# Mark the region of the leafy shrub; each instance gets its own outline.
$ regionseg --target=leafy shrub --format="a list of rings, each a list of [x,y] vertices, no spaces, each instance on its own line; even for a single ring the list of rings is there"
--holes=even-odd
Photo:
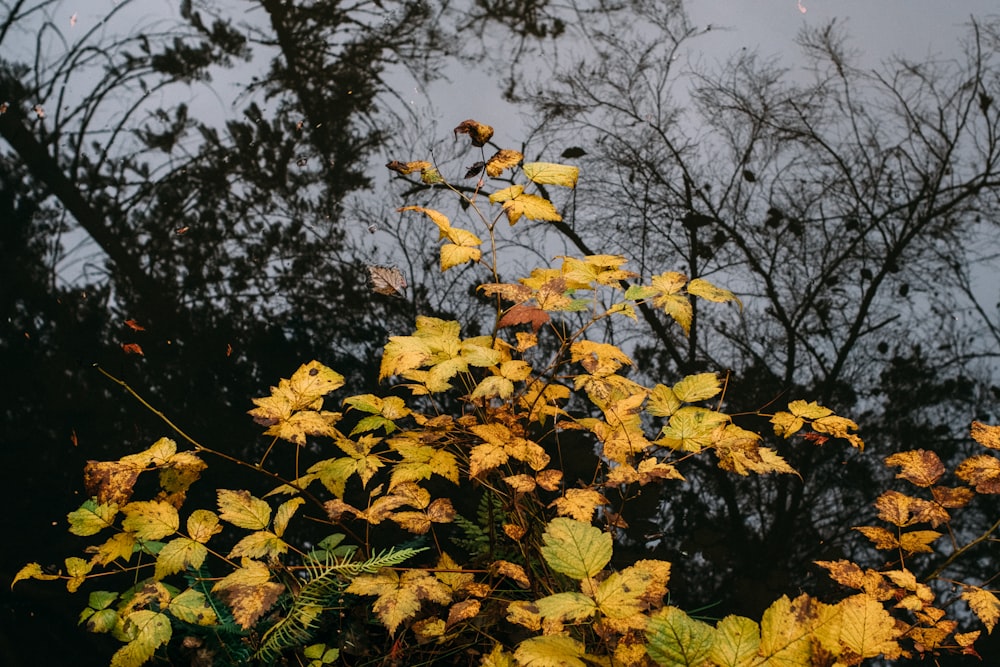
[[[485,157],[493,128],[468,120],[458,127],[483,156],[465,178],[479,178],[475,189],[454,188],[429,161],[388,164],[403,177],[452,191],[481,231],[457,227],[438,210],[409,205],[399,210],[423,215],[439,229],[441,271],[475,262],[494,276],[478,290],[497,304],[493,334],[463,338],[460,322],[418,316],[412,335],[390,337],[381,360],[380,380],[397,379],[392,394],[342,397],[343,411],[325,410],[327,398],[345,384],[342,375],[314,360],[282,380],[249,412],[270,437],[296,447],[296,469],[290,473],[237,459],[193,441],[188,451],[164,437],[141,453],[86,465],[88,500],[67,516],[72,534],[103,537],[81,557],[68,557],[60,575],[29,563],[14,579],[64,579],[70,592],[115,571],[128,578],[122,590],[93,590],[79,620],[92,632],[110,633],[124,643],[111,660],[113,667],[136,667],[156,657],[215,664],[266,664],[295,657],[300,665],[462,662],[492,667],[507,665],[856,665],[877,657],[889,659],[949,651],[973,654],[978,631],[960,633],[932,584],[948,566],[997,529],[960,543],[951,515],[979,493],[1000,493],[1000,460],[990,453],[973,456],[956,467],[956,486],[943,486],[946,470],[935,453],[918,449],[885,459],[914,492],[885,491],[875,504],[883,524],[856,529],[894,559],[878,571],[846,560],[819,562],[849,593],[835,603],[804,595],[777,599],[758,620],[730,615],[711,625],[668,603],[671,563],[647,558],[612,568],[616,533],[626,525],[630,501],[642,486],[683,484],[684,467],[695,457],[709,457],[732,475],[798,474],[775,449],[720,410],[725,383],[716,373],[699,373],[647,388],[626,376],[632,361],[620,347],[588,338],[598,323],[611,318],[632,318],[642,305],[662,311],[688,332],[694,299],[742,305],[729,290],[668,270],[643,283],[620,256],[563,257],[558,266],[537,269],[515,283],[499,280],[495,228],[503,220],[559,221],[551,200],[527,190],[534,186],[576,187],[577,168],[553,163],[522,163],[522,153],[506,149]],[[776,436],[864,448],[855,423],[813,402],[795,400],[769,417]],[[187,508],[186,494],[205,469],[208,455],[255,469],[276,484],[260,497],[247,490],[217,489],[215,508]],[[1000,617],[999,599],[983,587],[953,582],[989,632]],[[372,286],[381,294],[401,293],[406,283],[391,268],[375,267]],[[986,448],[1000,449],[1000,428],[974,423],[972,436]],[[528,181],[486,195],[487,179],[518,171]],[[924,553],[941,561],[922,581],[907,565]],[[153,472],[159,479],[152,497],[136,500],[139,479]],[[593,462],[588,478],[572,479],[566,474],[568,460]],[[299,456],[321,456],[300,471]],[[934,552],[945,532],[951,543]]]

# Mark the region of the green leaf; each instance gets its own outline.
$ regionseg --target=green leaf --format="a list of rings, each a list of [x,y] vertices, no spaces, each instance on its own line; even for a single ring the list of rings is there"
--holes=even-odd
[[[657,664],[666,667],[701,667],[708,659],[713,644],[715,629],[703,622],[692,619],[683,611],[675,607],[666,607],[650,619],[646,632],[648,654]]]
[[[549,523],[543,536],[544,545],[540,550],[547,563],[556,571],[579,580],[596,575],[607,565],[612,555],[612,536],[586,523],[560,516]]]

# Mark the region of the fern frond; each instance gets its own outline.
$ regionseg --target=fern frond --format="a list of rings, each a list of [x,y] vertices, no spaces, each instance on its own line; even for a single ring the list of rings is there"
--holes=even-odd
[[[397,566],[426,548],[387,549],[363,561],[352,560],[350,556],[336,557],[327,551],[324,561],[313,560],[304,566],[305,580],[294,597],[288,613],[265,633],[260,646],[253,658],[267,665],[272,662],[288,649],[304,645],[311,641],[324,613],[333,608],[332,603],[340,597],[352,578],[364,573],[374,573],[382,568]]]

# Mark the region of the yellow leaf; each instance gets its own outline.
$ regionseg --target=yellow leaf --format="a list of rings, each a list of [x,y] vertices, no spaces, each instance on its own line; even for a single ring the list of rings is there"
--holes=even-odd
[[[660,437],[655,441],[662,446],[681,451],[698,452],[713,444],[715,434],[717,430],[721,431],[724,426],[729,420],[729,416],[708,409],[684,406],[671,416],[667,425],[663,428]]]
[[[610,534],[602,531],[586,523],[563,517],[558,517],[549,522],[543,535],[544,544],[540,549],[542,555],[553,570],[579,580],[596,575],[610,561],[612,553],[612,538]]]
[[[478,400],[494,398],[498,398],[505,400],[511,397],[514,391],[514,385],[509,379],[498,376],[490,376],[485,378],[480,382],[469,396],[470,400]]]
[[[992,449],[1000,449],[1000,426],[990,425],[977,421],[973,421],[971,428],[971,434],[972,438],[985,447]]]
[[[884,459],[887,466],[901,466],[901,471],[895,476],[900,479],[905,479],[920,487],[928,487],[934,485],[944,473],[945,469],[939,457],[934,452],[921,449],[894,454]]]
[[[419,611],[422,599],[446,605],[451,599],[451,592],[445,584],[423,571],[411,570],[404,572],[401,577],[392,569],[384,568],[376,574],[372,575],[363,574],[353,579],[346,592],[358,595],[376,595],[377,599],[372,608],[390,633],[394,633],[401,623],[413,617]]]
[[[468,119],[459,124],[454,130],[454,134],[465,134],[469,135],[472,145],[476,147],[483,147],[492,138],[494,131],[492,127],[488,125],[482,124],[472,119]]]
[[[980,620],[986,627],[990,634],[1000,619],[1000,601],[994,593],[975,586],[966,586],[964,591],[961,596]]]
[[[509,457],[503,446],[499,446],[489,443],[486,443],[473,447],[470,453],[469,473],[470,477],[477,477],[482,473],[494,469],[507,462]]]
[[[19,581],[27,579],[50,580],[56,580],[60,576],[56,574],[45,574],[40,564],[32,562],[26,565],[19,570],[14,577],[11,583],[11,587]]]
[[[932,530],[919,530],[902,533],[899,538],[899,542],[900,546],[904,551],[912,553],[934,553],[929,545],[943,534]]]
[[[587,667],[581,658],[586,655],[584,645],[580,642],[567,636],[545,636],[529,638],[523,641],[515,649],[514,658],[519,667]]]
[[[399,212],[413,211],[425,214],[440,230],[442,237],[446,235],[447,230],[451,228],[450,222],[447,216],[435,210],[417,206],[404,206],[396,210]]]
[[[481,258],[482,254],[480,248],[462,246],[453,244],[446,244],[441,247],[440,254],[440,268],[442,272],[446,271],[451,268],[470,262],[478,262]]]
[[[669,417],[680,408],[682,404],[680,399],[676,395],[671,388],[661,384],[657,384],[650,392],[646,412],[652,416],[661,417]]]
[[[770,667],[797,667],[801,665],[811,665],[812,639],[820,624],[829,622],[829,613],[824,609],[825,605],[804,595],[800,595],[793,601],[784,595],[772,604],[763,614],[761,624],[761,641],[758,654],[767,660],[764,664]]]
[[[722,391],[717,373],[702,373],[687,376],[673,386],[672,393],[680,401],[689,403],[706,400],[715,396]]]
[[[495,567],[497,574],[508,577],[515,581],[521,588],[530,588],[530,582],[526,572],[522,566],[503,560],[499,560],[494,562],[493,566]]]
[[[564,496],[553,501],[550,505],[555,507],[559,516],[568,516],[582,522],[590,522],[597,507],[608,504],[609,500],[596,490],[572,488],[567,489]]]
[[[896,628],[894,619],[879,602],[864,594],[858,594],[843,600],[837,605],[841,612],[840,644],[862,659],[873,658],[885,653],[894,654],[899,648],[895,640],[901,634]]]
[[[121,532],[112,536],[102,544],[98,546],[96,551],[92,558],[92,562],[96,564],[105,565],[114,561],[120,558],[124,562],[129,561],[134,553],[137,542],[134,534],[127,532]]]
[[[690,328],[693,318],[693,309],[690,302],[683,296],[667,294],[654,297],[653,302],[654,307],[661,309],[675,321],[680,326],[687,336],[690,332]]]
[[[795,400],[788,404],[789,411],[796,416],[814,420],[823,418],[832,415],[832,411],[827,408],[818,405],[815,401],[811,402],[807,402],[802,400]]]
[[[122,632],[129,640],[127,644],[121,648],[111,657],[111,667],[138,667],[148,661],[159,647],[169,642],[172,635],[172,628],[170,620],[166,614],[147,610],[140,610],[131,613],[126,616]]]
[[[179,518],[176,508],[167,503],[158,501],[138,501],[127,504],[122,510],[126,517],[123,522],[122,527],[127,531],[134,533],[139,540],[158,540],[177,531],[179,527]]]
[[[217,493],[217,503],[220,511],[218,517],[238,527],[250,530],[263,530],[267,528],[270,520],[271,508],[266,502],[251,495],[248,491],[242,490],[238,491],[219,489]]]
[[[543,620],[554,620],[560,622],[577,622],[590,617],[597,610],[594,600],[578,592],[563,592],[544,597],[534,602]]]
[[[868,539],[872,541],[876,549],[885,550],[895,549],[899,547],[899,542],[895,535],[882,527],[874,527],[867,526],[863,527],[854,527],[853,529],[865,535]]]
[[[712,302],[718,302],[735,301],[742,310],[742,302],[731,291],[717,287],[702,279],[697,278],[692,280],[687,284],[686,291],[690,294]]]
[[[157,555],[154,576],[157,580],[183,570],[189,566],[196,569],[201,566],[208,552],[207,548],[203,544],[186,537],[178,537],[165,544]]]
[[[515,667],[512,654],[506,652],[501,644],[495,644],[491,652],[483,657],[480,667]]]
[[[973,485],[977,492],[984,494],[1000,494],[1000,460],[990,455],[976,455],[965,460],[958,466],[955,473],[957,477]]]
[[[446,553],[442,553],[436,566],[438,570],[434,574],[435,577],[447,586],[452,592],[457,593],[466,589],[466,587],[474,583],[474,575],[460,571],[462,568]]]
[[[760,643],[760,630],[757,623],[748,618],[732,615],[724,617],[717,625],[715,637],[710,654],[710,658],[717,667],[751,667],[756,660]]]
[[[654,579],[653,574],[642,567],[629,567],[619,572],[613,573],[600,583],[594,593],[594,600],[602,616],[602,623],[608,628],[621,634],[631,630],[640,631],[645,629],[648,618],[643,613],[644,606],[643,601],[648,586]]]
[[[434,474],[441,476],[457,485],[459,476],[457,460],[454,455],[447,451],[423,444],[419,437],[404,434],[388,441],[389,446],[402,456],[402,460],[395,465],[390,480],[390,488],[394,487],[401,483],[428,479]]]
[[[273,557],[287,552],[288,545],[276,535],[269,531],[257,531],[246,536],[234,545],[227,557],[231,558],[240,557],[261,558],[265,556]]]
[[[290,499],[278,507],[275,515],[274,524],[274,533],[279,537],[283,535],[287,527],[288,522],[300,506],[306,502],[303,498],[299,497]]]
[[[488,176],[496,178],[506,169],[514,167],[521,162],[523,156],[519,151],[508,149],[501,149],[486,161],[485,170]]]
[[[775,434],[787,438],[796,433],[804,426],[804,420],[800,417],[796,416],[789,412],[779,411],[772,417],[770,421],[773,425]]]
[[[412,161],[404,163],[397,161],[399,160],[394,160],[386,164],[387,168],[402,175],[408,175],[411,173],[424,170],[432,167],[431,163],[427,161]]]
[[[534,631],[541,629],[541,617],[537,605],[532,602],[518,600],[510,603],[507,607],[507,614],[506,618],[509,622],[520,625]]]
[[[578,180],[579,172],[578,167],[554,163],[542,162],[530,162],[523,165],[522,170],[527,178],[536,183],[556,185],[565,187],[574,188]]]
[[[455,604],[449,610],[446,626],[450,627],[456,624],[474,617],[478,615],[481,607],[480,600],[470,599]]]

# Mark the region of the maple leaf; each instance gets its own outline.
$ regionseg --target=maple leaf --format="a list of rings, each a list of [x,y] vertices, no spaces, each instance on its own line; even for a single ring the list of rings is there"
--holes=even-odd
[[[186,623],[194,625],[210,626],[218,622],[217,615],[206,595],[199,591],[189,588],[172,599],[167,609],[176,618]]]
[[[564,496],[553,501],[549,506],[554,507],[560,516],[568,516],[582,522],[590,522],[597,507],[608,504],[609,500],[596,490],[590,489],[567,489]]]
[[[687,293],[712,302],[720,302],[735,301],[742,311],[742,302],[730,291],[716,286],[700,278],[692,279],[687,285],[686,288]]]
[[[545,162],[529,162],[522,165],[522,170],[526,177],[537,184],[549,184],[572,188],[576,186],[579,174],[579,167]]]
[[[473,146],[478,147],[483,147],[492,138],[494,131],[491,126],[479,123],[473,119],[468,119],[459,124],[454,130],[455,135],[460,134],[465,134],[469,135]]]
[[[549,522],[543,535],[544,544],[540,549],[542,555],[553,570],[579,580],[594,576],[604,568],[611,559],[612,551],[612,536],[586,523],[563,517],[558,517]]]
[[[865,594],[858,594],[840,601],[837,606],[840,613],[841,626],[839,636],[839,644],[861,659],[873,658],[883,654],[898,655],[899,647],[896,641],[901,632],[895,627],[895,620],[878,601]]]
[[[271,518],[271,508],[266,502],[251,495],[248,491],[242,490],[238,491],[219,489],[217,493],[217,503],[220,511],[218,517],[238,527],[250,530],[263,530],[267,528]]]
[[[122,525],[125,530],[134,533],[137,539],[144,540],[158,540],[177,531],[179,527],[179,518],[176,508],[167,503],[159,501],[139,501],[130,503],[121,509],[126,516]]]
[[[99,503],[121,506],[127,503],[132,495],[134,486],[146,464],[137,465],[131,462],[110,461],[106,462],[88,461],[84,469],[84,482],[88,493],[92,496],[96,496]]]
[[[128,614],[125,618],[121,632],[128,642],[113,655],[111,661],[111,667],[138,667],[148,661],[154,654],[159,647],[168,643],[172,635],[172,628],[170,620],[166,614],[149,610],[139,610]]]
[[[945,468],[937,454],[931,451],[921,449],[912,451],[896,453],[886,458],[885,463],[889,466],[900,466],[902,470],[895,476],[900,479],[905,479],[920,487],[928,487],[934,485],[945,472]]]
[[[1000,619],[1000,601],[994,593],[975,586],[966,586],[964,591],[961,595],[962,599],[966,601],[971,609],[986,627],[990,634]]]
[[[196,569],[200,567],[208,553],[208,549],[202,544],[192,539],[185,537],[178,537],[165,544],[157,555],[154,574],[154,578],[158,580],[189,567]]]
[[[518,303],[504,311],[497,323],[497,328],[500,329],[521,324],[530,324],[533,332],[537,333],[540,328],[551,320],[551,316],[543,309],[533,305]]]
[[[957,467],[955,473],[957,477],[973,485],[977,492],[984,494],[1000,494],[1000,460],[990,455],[976,455],[965,460]]]
[[[485,166],[485,170],[488,176],[495,178],[501,175],[504,170],[509,168],[513,168],[523,160],[523,154],[515,150],[507,149],[501,149],[487,160]]]
[[[434,474],[441,476],[456,484],[459,480],[457,459],[448,451],[424,444],[418,434],[405,433],[398,437],[388,440],[388,445],[402,456],[402,460],[394,465],[390,481],[390,489],[404,482],[428,479]]]
[[[990,425],[977,421],[973,421],[971,427],[971,435],[974,440],[985,447],[992,449],[1000,449],[1000,426]]]
[[[672,394],[680,401],[688,403],[706,400],[715,396],[721,392],[722,388],[717,373],[702,373],[687,376],[673,385]]]
[[[233,618],[243,629],[250,629],[263,614],[274,605],[285,588],[283,585],[270,581],[271,573],[265,564],[244,557],[241,562],[241,566],[215,584],[212,589],[232,610]]]
[[[502,202],[502,207],[511,226],[515,225],[522,216],[530,220],[560,222],[562,218],[551,201],[537,195],[524,193],[522,186],[513,186],[490,196],[491,203]]]
[[[385,165],[387,168],[402,175],[408,175],[414,172],[423,171],[432,167],[432,163],[425,161],[414,161],[403,163],[397,160],[393,160]]]
[[[134,534],[126,532],[121,532],[112,536],[102,544],[95,548],[88,548],[88,553],[93,552],[92,561],[94,564],[105,565],[114,561],[120,558],[125,562],[129,561],[134,552],[137,542]]]
[[[713,444],[716,431],[721,429],[730,419],[727,415],[703,408],[684,406],[671,416],[667,425],[663,427],[660,436],[655,442],[662,446],[681,451],[698,452]]]
[[[530,638],[520,642],[514,652],[514,658],[517,664],[524,667],[585,667],[586,663],[580,659],[586,655],[585,648],[581,642],[566,636],[544,636]]]
[[[757,623],[748,618],[733,615],[729,615],[722,619],[716,626],[715,638],[710,651],[710,660],[721,667],[748,667],[754,663],[757,657],[760,644],[760,629]]]
[[[118,505],[114,503],[108,504],[99,504],[92,499],[88,499],[77,509],[67,515],[70,527],[69,531],[75,535],[84,536],[94,535],[106,528],[113,526],[114,519],[118,512]]]
[[[650,618],[646,629],[647,649],[650,657],[657,663],[663,665],[703,665],[708,658],[714,639],[715,629],[703,622],[693,619],[676,607],[668,606],[657,612]]]
[[[372,609],[392,635],[401,623],[415,616],[424,600],[441,604],[448,604],[451,600],[451,591],[446,585],[426,572],[418,570],[407,570],[400,576],[395,570],[384,568],[375,574],[363,574],[353,579],[345,591],[352,594],[378,596]]]

